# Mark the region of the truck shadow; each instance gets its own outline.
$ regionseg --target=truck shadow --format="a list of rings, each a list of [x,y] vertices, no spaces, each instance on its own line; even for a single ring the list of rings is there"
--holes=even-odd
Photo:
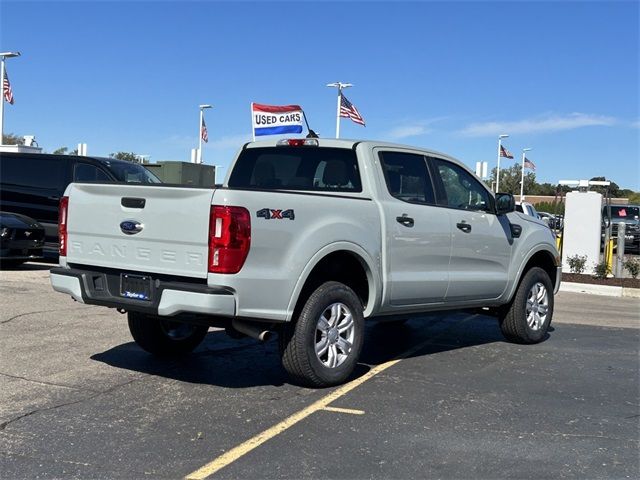
[[[239,340],[231,339],[222,331],[210,331],[203,342],[193,354],[176,359],[159,359],[143,351],[132,341],[91,356],[91,359],[114,367],[190,383],[205,384],[228,388],[246,388],[260,386],[281,386],[290,382],[280,362],[277,337],[263,344],[249,338]],[[365,342],[359,363],[354,372],[351,379],[361,376],[375,366],[396,358],[418,345],[423,346],[406,357],[422,357],[457,349],[504,341],[495,319],[461,313],[435,317],[415,318],[404,324],[372,322],[366,326]]]

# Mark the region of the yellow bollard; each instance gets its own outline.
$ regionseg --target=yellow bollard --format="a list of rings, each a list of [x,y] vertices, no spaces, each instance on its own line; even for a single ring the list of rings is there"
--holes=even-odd
[[[614,241],[613,239],[609,239],[609,241],[605,249],[605,261],[609,269],[609,273],[613,271],[613,259],[614,257],[613,253]]]
[[[562,241],[562,235],[560,234],[556,237],[556,242],[558,252],[559,251],[561,251]]]

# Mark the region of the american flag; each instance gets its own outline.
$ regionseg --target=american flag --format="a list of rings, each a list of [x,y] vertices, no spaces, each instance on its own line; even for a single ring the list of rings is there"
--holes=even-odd
[[[500,149],[500,156],[503,157],[507,158],[512,159],[514,158],[512,154],[503,146],[501,144]]]
[[[340,117],[350,118],[353,121],[358,124],[365,126],[365,121],[359,113],[355,106],[341,93],[340,108]]]
[[[524,162],[524,168],[527,168],[535,171],[536,169],[536,167],[534,163],[525,157]]]
[[[201,132],[201,136],[202,140],[206,143],[208,143],[208,131],[205,123],[204,116],[202,119]]]
[[[5,70],[4,74],[3,85],[3,93],[4,101],[9,102],[7,103],[12,104],[14,103],[14,99],[11,86],[8,77],[6,70]]]

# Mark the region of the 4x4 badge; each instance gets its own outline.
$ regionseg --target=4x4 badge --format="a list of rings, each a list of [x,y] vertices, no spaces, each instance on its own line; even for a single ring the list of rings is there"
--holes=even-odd
[[[272,219],[284,219],[295,220],[295,214],[293,209],[282,210],[274,209],[264,208],[256,212],[258,218],[263,218],[267,220]]]

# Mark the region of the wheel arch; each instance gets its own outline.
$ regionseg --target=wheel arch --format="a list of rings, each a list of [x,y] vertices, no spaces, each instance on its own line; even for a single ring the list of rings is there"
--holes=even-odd
[[[516,281],[512,285],[509,291],[508,300],[511,301],[526,272],[530,270],[533,267],[539,267],[546,271],[550,278],[552,285],[556,284],[558,272],[558,261],[557,254],[544,245],[542,245],[530,251],[521,264],[516,277]]]
[[[344,283],[352,288],[365,305],[364,312],[365,318],[377,309],[381,299],[381,280],[376,264],[366,251],[359,246],[349,242],[338,242],[326,246],[319,250],[306,265],[299,277],[290,300],[287,310],[287,321],[291,321],[294,317],[295,313],[300,309],[305,298],[322,283],[332,280]]]

